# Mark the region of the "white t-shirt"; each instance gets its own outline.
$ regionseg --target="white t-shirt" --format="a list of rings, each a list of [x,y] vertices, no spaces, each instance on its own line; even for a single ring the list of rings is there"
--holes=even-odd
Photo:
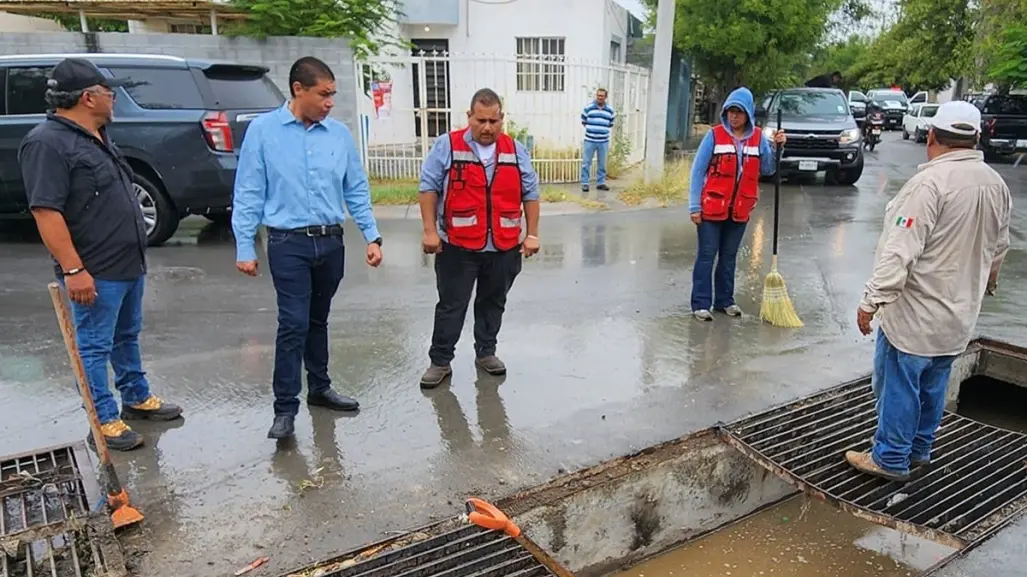
[[[492,163],[491,161],[495,154],[496,144],[484,145],[478,143],[472,140],[471,143],[476,153],[483,163],[487,165]]]

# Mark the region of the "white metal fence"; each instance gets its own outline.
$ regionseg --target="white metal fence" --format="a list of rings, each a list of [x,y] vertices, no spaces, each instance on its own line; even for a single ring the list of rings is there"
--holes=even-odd
[[[358,109],[361,114],[365,161],[370,178],[385,180],[417,180],[424,157],[437,136],[466,125],[466,115],[473,93],[483,87],[493,88],[504,100],[505,130],[528,147],[542,183],[576,182],[580,177],[583,130],[580,119],[583,107],[592,101],[597,88],[605,88],[617,115],[608,163],[613,170],[641,162],[645,153],[645,112],[649,83],[649,71],[641,67],[578,62],[543,56],[528,58],[479,55],[460,55],[443,52],[420,52],[416,55],[379,57],[358,64]]]

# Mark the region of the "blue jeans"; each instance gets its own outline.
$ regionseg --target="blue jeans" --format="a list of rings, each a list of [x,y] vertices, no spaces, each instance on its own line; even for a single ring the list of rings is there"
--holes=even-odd
[[[332,300],[344,276],[345,248],[342,236],[311,237],[301,233],[294,233],[271,230],[268,234],[267,252],[270,271],[277,296],[278,320],[273,375],[274,407],[275,415],[296,415],[299,407],[298,395],[302,388],[302,368],[306,367],[308,394],[324,392],[331,386],[331,380],[328,374],[328,319]]]
[[[747,223],[741,223],[730,220],[723,221],[704,221],[697,226],[698,246],[695,263],[693,269],[691,304],[692,310],[724,309],[734,304],[734,287],[737,253],[744,235]]]
[[[581,185],[587,185],[590,180],[591,165],[593,156],[597,156],[597,168],[596,185],[605,184],[607,164],[607,157],[609,146],[609,142],[593,142],[585,139],[583,147],[583,153],[581,175]]]
[[[877,465],[890,472],[904,474],[909,471],[911,460],[929,460],[935,433],[942,419],[948,382],[955,355],[932,357],[918,356],[899,351],[888,340],[883,331],[878,328],[874,362],[873,387],[877,400],[878,426],[874,441],[873,457]]]
[[[145,275],[129,281],[113,281],[94,279],[97,294],[94,303],[88,306],[70,302],[76,333],[76,340],[100,423],[108,423],[119,418],[119,407],[108,385],[108,364],[112,366],[115,377],[115,387],[119,392],[123,404],[134,405],[144,402],[150,395],[150,386],[142,368],[138,337],[142,326],[142,304],[145,282]],[[58,278],[59,282],[64,285],[63,279]]]

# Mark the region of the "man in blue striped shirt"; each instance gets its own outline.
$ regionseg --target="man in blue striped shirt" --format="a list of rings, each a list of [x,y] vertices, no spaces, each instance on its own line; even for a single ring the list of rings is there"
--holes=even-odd
[[[597,156],[597,172],[596,181],[597,189],[605,191],[609,189],[605,183],[608,151],[615,118],[615,112],[612,106],[606,103],[607,95],[606,89],[598,88],[594,101],[584,107],[581,117],[581,122],[585,129],[581,175],[582,192],[588,192],[589,186],[592,160],[593,156]]]

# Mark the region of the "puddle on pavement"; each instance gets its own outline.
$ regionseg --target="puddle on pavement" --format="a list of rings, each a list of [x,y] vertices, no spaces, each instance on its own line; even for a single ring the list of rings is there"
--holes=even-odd
[[[972,419],[1010,430],[1027,433],[1027,389],[983,375],[976,375],[964,381],[961,386],[957,412]]]
[[[825,503],[797,496],[728,527],[624,571],[614,577],[757,577],[761,576],[804,577],[909,577],[918,575],[954,551],[947,547],[858,519]]]

